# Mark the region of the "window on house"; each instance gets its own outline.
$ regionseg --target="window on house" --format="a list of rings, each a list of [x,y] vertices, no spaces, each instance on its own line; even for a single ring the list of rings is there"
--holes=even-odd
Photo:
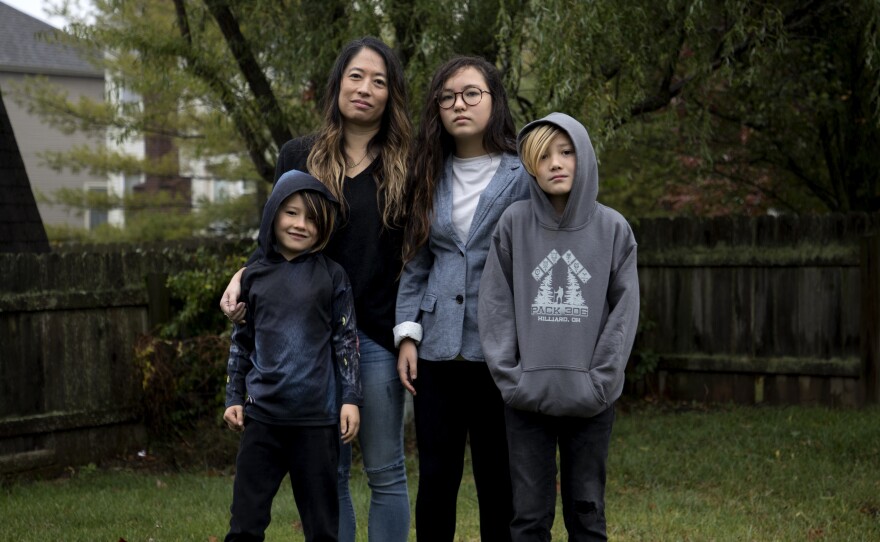
[[[124,194],[129,195],[133,193],[133,188],[138,185],[144,182],[143,176],[139,174],[124,174]]]
[[[120,93],[120,102],[128,104],[129,103],[139,103],[141,100],[141,96],[127,87],[123,86],[122,85]]]
[[[93,230],[99,226],[108,222],[108,211],[104,209],[89,208],[86,214],[86,225],[89,230]],[[98,194],[107,194],[107,186],[88,186],[87,189],[89,193]]]

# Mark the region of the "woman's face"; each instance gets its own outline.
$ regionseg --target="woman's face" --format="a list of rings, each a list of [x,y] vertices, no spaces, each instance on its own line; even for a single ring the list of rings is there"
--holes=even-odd
[[[381,56],[371,49],[365,47],[354,56],[345,67],[341,81],[338,102],[340,113],[345,122],[368,126],[380,124],[389,96],[385,61]]]
[[[454,93],[454,102],[450,108],[439,108],[441,120],[445,129],[454,139],[458,150],[467,145],[478,145],[482,149],[482,139],[491,118],[493,96],[485,92],[481,93],[481,99],[477,105],[469,105],[464,101],[464,97],[461,93],[472,90],[488,91],[488,86],[482,73],[476,67],[467,67],[462,69],[448,79],[440,90],[441,95],[449,93]]]

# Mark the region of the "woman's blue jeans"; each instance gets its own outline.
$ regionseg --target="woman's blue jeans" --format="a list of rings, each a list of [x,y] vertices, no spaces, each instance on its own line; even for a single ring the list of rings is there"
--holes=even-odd
[[[364,406],[360,411],[361,423],[358,437],[371,495],[368,525],[369,541],[374,542],[406,542],[409,534],[410,515],[403,441],[405,392],[397,373],[397,357],[359,331],[360,367],[364,398]],[[339,542],[355,542],[356,519],[349,489],[349,481],[352,457],[350,445],[344,445],[340,451],[338,485],[340,512]]]

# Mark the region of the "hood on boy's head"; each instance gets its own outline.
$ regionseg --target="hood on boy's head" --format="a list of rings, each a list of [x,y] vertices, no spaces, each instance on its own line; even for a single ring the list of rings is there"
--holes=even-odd
[[[541,119],[528,123],[519,133],[517,140],[517,150],[521,155],[524,136],[540,125],[550,124],[564,131],[573,142],[577,164],[570,195],[563,214],[559,217],[547,196],[534,180],[530,185],[531,199],[535,203],[533,207],[540,222],[546,225],[562,229],[574,229],[584,226],[589,220],[595,207],[598,190],[598,170],[596,156],[586,128],[579,121],[564,113],[554,112]]]
[[[309,174],[296,170],[292,170],[283,174],[276,183],[264,207],[259,234],[258,242],[263,251],[267,255],[275,251],[274,246],[275,242],[273,225],[276,214],[281,205],[288,197],[297,192],[305,190],[316,192],[333,203],[338,210],[338,201],[325,185]]]

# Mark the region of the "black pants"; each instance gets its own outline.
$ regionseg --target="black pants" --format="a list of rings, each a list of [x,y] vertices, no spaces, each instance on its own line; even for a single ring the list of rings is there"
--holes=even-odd
[[[292,490],[303,528],[306,542],[337,542],[339,515],[337,485],[337,470],[340,442],[337,426],[278,426],[266,424],[250,419],[246,423],[237,458],[231,510],[230,530],[225,541],[264,541],[264,533],[271,520],[271,504],[285,475],[289,473]]]
[[[550,542],[557,495],[557,472],[556,453],[558,444],[560,463],[560,482],[564,522],[571,542],[590,542],[607,540],[604,496],[605,492],[607,458],[614,417],[613,406],[591,418],[559,417],[505,408],[510,454],[510,465],[514,496],[515,516],[510,529],[515,542]]]
[[[457,496],[462,477],[466,442],[469,436],[474,477],[478,496],[481,539],[486,542],[509,541],[512,515],[512,495],[508,465],[508,454],[504,420],[503,402],[485,363],[468,361],[448,361],[436,362],[419,360],[414,409],[419,457],[419,481],[416,505],[416,531],[419,542],[452,542],[455,533]]]

